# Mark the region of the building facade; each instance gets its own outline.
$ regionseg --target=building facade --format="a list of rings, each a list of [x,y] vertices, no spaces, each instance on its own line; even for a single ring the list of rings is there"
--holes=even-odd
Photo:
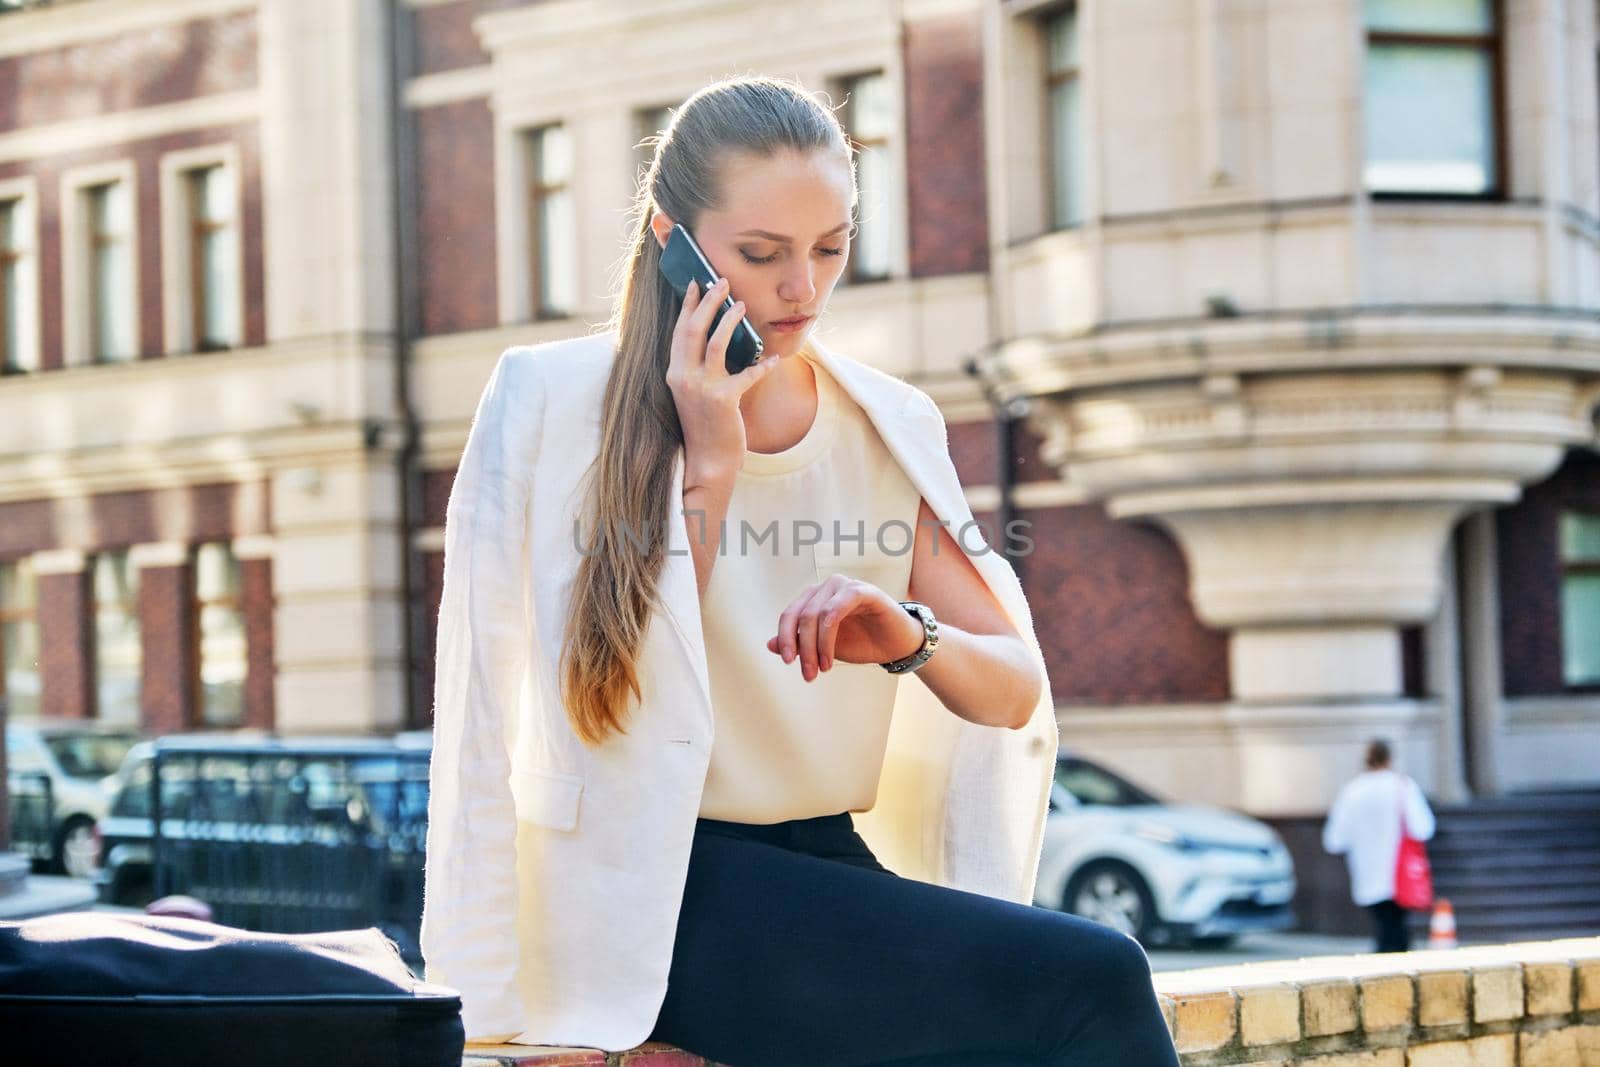
[[[1048,658],[1065,744],[1175,798],[1216,802],[1280,820],[1321,814],[1371,736],[1386,735],[1431,796],[1447,799],[1596,782],[1600,736],[1600,159],[1595,0],[1124,0],[1071,4],[974,0],[660,0],[60,0],[0,14],[0,611],[10,714],[117,719],[158,731],[250,724],[292,732],[383,731],[428,725],[445,501],[478,395],[501,350],[582,332],[605,318],[644,139],[701,84],[739,70],[794,76],[835,100],[860,150],[863,206],[850,274],[818,328],[831,344],[924,387],[942,405],[974,513],[996,525],[1024,519],[1033,546],[1016,559]]]

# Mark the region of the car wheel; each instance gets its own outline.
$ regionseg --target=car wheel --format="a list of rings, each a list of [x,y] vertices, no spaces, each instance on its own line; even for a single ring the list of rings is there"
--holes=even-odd
[[[1127,934],[1142,942],[1146,941],[1158,925],[1153,898],[1146,882],[1135,870],[1123,863],[1103,860],[1090,863],[1075,873],[1069,880],[1064,893],[1063,910],[1100,923]]]
[[[84,817],[77,817],[68,821],[59,833],[55,850],[54,866],[57,871],[72,877],[86,878],[91,877],[98,866],[98,843],[95,838],[93,821]]]

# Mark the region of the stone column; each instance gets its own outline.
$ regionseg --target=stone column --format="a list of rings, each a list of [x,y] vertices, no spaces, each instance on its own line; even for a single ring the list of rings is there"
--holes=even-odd
[[[1456,538],[1452,537],[1444,549],[1441,572],[1443,587],[1439,611],[1424,630],[1424,664],[1427,691],[1439,699],[1441,707],[1435,754],[1437,776],[1433,797],[1446,803],[1463,803],[1470,799],[1471,793],[1466,784],[1464,749],[1464,714],[1459,600],[1460,592]]]
[[[1461,541],[1462,560],[1464,656],[1466,660],[1464,706],[1468,782],[1476,794],[1483,796],[1495,796],[1501,792],[1496,749],[1503,732],[1504,707],[1496,553],[1496,532],[1493,512],[1485,511],[1472,515],[1464,525]]]
[[[274,520],[272,579],[274,587],[273,642],[277,664],[274,721],[281,732],[364,732],[403,728],[405,678],[397,465],[392,452],[386,449],[367,454],[336,454],[317,464],[278,473],[273,479],[271,508]]]
[[[389,109],[390,48],[386,21],[405,12],[383,0],[264,0],[259,7],[268,342],[313,353],[322,374],[307,377],[295,410],[303,425],[293,446],[284,448],[272,471],[272,644],[277,670],[271,718],[283,732],[363,732],[399,726],[405,711],[405,661],[398,481],[394,273],[397,244],[392,211],[396,193]]]
[[[392,214],[394,183],[387,98],[389,44],[385,36],[386,4],[379,0],[263,0],[258,9],[262,110],[262,170],[268,341],[356,332],[390,333],[394,322],[392,270],[396,248]]]

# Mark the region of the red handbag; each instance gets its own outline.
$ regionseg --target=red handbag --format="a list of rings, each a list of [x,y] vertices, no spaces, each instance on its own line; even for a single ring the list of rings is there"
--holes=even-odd
[[[1401,839],[1396,864],[1394,901],[1399,907],[1409,910],[1427,909],[1432,905],[1434,895],[1430,864],[1424,842],[1410,835],[1405,822],[1405,800],[1410,779],[1405,779],[1406,786],[1402,786],[1400,801]]]

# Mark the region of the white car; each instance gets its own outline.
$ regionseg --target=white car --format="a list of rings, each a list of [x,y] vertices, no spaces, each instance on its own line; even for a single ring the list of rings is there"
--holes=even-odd
[[[75,877],[92,877],[98,862],[97,824],[107,813],[116,773],[125,755],[141,737],[137,730],[82,720],[13,720],[6,725],[7,766],[14,822],[31,826],[32,804],[43,799],[36,786],[41,778],[49,783],[49,824],[36,827],[38,833],[15,842],[16,849],[45,862],[49,869]],[[28,816],[19,817],[18,810],[27,806]]]
[[[1210,947],[1226,944],[1241,932],[1288,929],[1296,925],[1291,903],[1296,887],[1292,857],[1272,827],[1242,814],[1203,804],[1168,804],[1113,773],[1081,757],[1065,754],[1058,758],[1035,893],[1035,904],[1083,916],[1123,931],[1147,945],[1179,943]]]

